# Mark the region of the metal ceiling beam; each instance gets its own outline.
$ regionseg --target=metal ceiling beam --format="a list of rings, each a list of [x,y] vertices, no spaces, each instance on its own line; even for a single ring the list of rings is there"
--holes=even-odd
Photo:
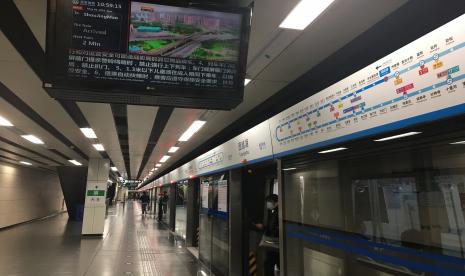
[[[45,54],[37,40],[13,0],[2,0],[0,3],[0,29],[29,65],[36,74],[42,79],[44,75]]]
[[[154,149],[168,122],[170,117],[173,112],[174,108],[166,107],[160,107],[156,115],[148,141],[139,169],[138,173],[136,178],[139,179]]]
[[[71,101],[57,100],[79,128],[89,128],[91,127],[85,116],[82,111],[79,107],[76,102]],[[110,166],[114,166],[114,164],[110,157],[106,151],[99,151],[99,153],[103,159],[108,159],[110,162]],[[96,143],[100,143],[98,139],[99,138],[91,140]],[[119,176],[121,175],[117,172],[115,173]]]
[[[113,116],[119,142],[127,174],[129,180],[131,178],[130,162],[129,145],[128,125],[127,112],[127,106],[120,104],[111,104],[111,108]]]

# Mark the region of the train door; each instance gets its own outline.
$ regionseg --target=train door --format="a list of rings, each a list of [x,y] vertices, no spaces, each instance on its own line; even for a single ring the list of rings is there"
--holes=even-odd
[[[176,189],[175,212],[176,212],[175,221],[175,233],[181,237],[185,240],[186,239],[187,225],[187,211],[188,193],[187,188],[188,190],[188,180],[182,180],[175,185]]]
[[[199,258],[202,263],[207,266],[209,270],[218,276],[228,275],[229,265],[229,237],[228,194],[228,173],[224,173],[200,178],[201,194],[201,205],[199,219],[200,232],[199,243]]]
[[[268,229],[270,215],[277,210],[268,209],[266,205],[266,200],[271,198],[274,195],[278,196],[278,191],[276,166],[273,162],[256,166],[244,168],[242,174],[242,182],[244,218],[243,228],[244,234],[243,255],[244,271],[243,275],[266,275],[267,272],[274,273],[269,271],[275,269],[271,259],[275,257],[278,262],[279,248],[278,236],[274,237],[274,240],[265,242],[266,237],[266,229]],[[273,267],[265,271],[266,265]],[[279,265],[275,267],[278,269]]]

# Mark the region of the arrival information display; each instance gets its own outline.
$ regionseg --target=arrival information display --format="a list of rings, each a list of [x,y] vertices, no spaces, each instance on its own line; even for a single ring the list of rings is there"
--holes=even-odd
[[[250,26],[248,11],[242,9],[222,11],[194,7],[178,7],[157,4],[151,1],[107,0],[53,0],[49,5],[49,13],[47,35],[47,57],[51,67],[44,86],[54,98],[102,102],[119,102],[150,105],[154,104],[224,109],[230,109],[242,101],[247,47],[247,38]],[[136,98],[143,95],[144,102]],[[159,97],[149,99],[150,95]],[[176,97],[183,99],[177,101]]]

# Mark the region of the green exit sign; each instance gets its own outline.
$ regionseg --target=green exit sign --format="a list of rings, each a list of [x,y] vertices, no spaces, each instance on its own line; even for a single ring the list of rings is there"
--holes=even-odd
[[[88,190],[87,192],[87,196],[105,196],[105,191],[103,190]]]

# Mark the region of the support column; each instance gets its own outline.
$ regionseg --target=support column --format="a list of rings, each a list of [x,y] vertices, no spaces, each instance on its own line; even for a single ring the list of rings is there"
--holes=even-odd
[[[198,244],[197,236],[197,232],[199,224],[199,179],[192,179],[188,181],[187,196],[187,208],[186,239],[186,243],[188,247],[196,247]]]
[[[246,275],[244,272],[245,266],[244,259],[247,259],[248,255],[244,250],[244,237],[243,233],[245,225],[243,224],[242,179],[242,170],[240,169],[230,170],[229,193],[229,275],[233,276]],[[244,254],[246,254],[247,258],[244,258]]]
[[[286,251],[285,228],[284,219],[285,209],[284,193],[285,195],[284,186],[284,177],[282,169],[282,160],[277,158],[277,167],[278,173],[277,171],[278,181],[278,189],[279,197],[278,195],[279,213],[279,234],[280,256],[280,275],[285,276],[287,271],[286,254],[285,249]]]
[[[168,204],[170,205],[170,216],[168,225],[170,230],[173,231],[175,231],[175,227],[176,209],[176,183],[171,183],[173,184],[169,184],[169,200]]]
[[[87,173],[87,167],[72,167],[62,166],[57,168],[58,173],[60,181],[66,204],[68,214],[70,220],[81,221],[83,220],[83,207],[85,200],[85,193]]]
[[[89,161],[87,181],[84,214],[82,233],[84,235],[102,235],[104,231],[106,207],[105,198],[106,200],[107,181],[109,176],[110,166],[109,160],[105,159],[90,159]]]

